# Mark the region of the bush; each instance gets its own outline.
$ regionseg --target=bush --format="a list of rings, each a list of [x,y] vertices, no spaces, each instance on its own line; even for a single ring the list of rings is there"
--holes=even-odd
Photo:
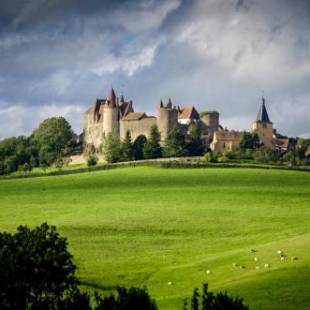
[[[229,296],[226,292],[224,293],[221,292],[216,294],[208,291],[208,284],[203,285],[202,295],[200,297],[199,290],[195,287],[191,300],[191,306],[189,309],[187,300],[185,300],[184,305],[184,309],[199,310],[248,310],[248,307],[244,304],[242,299],[237,297],[235,298]]]
[[[208,152],[204,155],[204,158],[207,163],[208,162],[212,163],[216,163],[218,162],[217,157],[217,156],[214,152],[210,151]]]
[[[87,166],[90,167],[96,166],[98,162],[98,157],[96,155],[92,154],[90,154],[87,160]]]

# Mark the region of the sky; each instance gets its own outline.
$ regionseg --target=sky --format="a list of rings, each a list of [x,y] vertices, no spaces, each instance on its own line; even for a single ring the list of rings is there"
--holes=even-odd
[[[279,132],[286,135],[310,137],[310,0],[304,0],[84,0],[0,0],[0,138],[16,135],[29,135],[46,117],[65,116],[77,134],[82,131],[82,114],[98,98],[105,98],[112,86],[119,96],[122,92],[127,100],[132,98],[136,112],[145,111],[150,115],[156,115],[156,108],[161,98],[166,102],[170,96],[174,105],[195,106],[198,111],[215,110],[220,111],[220,121],[223,127],[238,130],[249,130],[261,103],[261,98],[264,93],[270,118]]]

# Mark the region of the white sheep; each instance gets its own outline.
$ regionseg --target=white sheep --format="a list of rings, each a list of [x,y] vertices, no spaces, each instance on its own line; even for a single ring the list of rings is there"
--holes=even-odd
[[[280,249],[279,251],[278,249],[277,254],[281,255],[283,253]]]
[[[206,272],[209,276],[211,274],[211,270],[207,270]]]
[[[270,266],[270,265],[266,263],[264,266],[264,268],[269,268]]]
[[[173,282],[169,281],[167,284],[170,286],[173,285]]]
[[[256,257],[254,257],[254,261],[257,262],[258,260],[258,258]]]
[[[280,261],[282,261],[286,260],[285,259],[284,255],[283,257],[282,255],[280,259],[282,260]]]

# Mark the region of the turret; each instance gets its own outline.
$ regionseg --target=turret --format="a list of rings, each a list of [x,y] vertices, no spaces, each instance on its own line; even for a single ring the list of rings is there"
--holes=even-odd
[[[103,117],[104,115],[103,123],[104,135],[106,136],[110,133],[112,133],[115,137],[119,137],[119,108],[117,102],[118,101],[115,94],[114,90],[112,88],[108,96],[104,105],[104,110]]]
[[[203,112],[201,117],[200,118],[202,122],[203,123],[208,127],[209,131],[211,134],[219,128],[219,113],[216,111],[206,111],[208,112]]]
[[[172,130],[173,129],[177,127],[178,123],[178,113],[177,109],[172,108],[172,102],[170,98],[165,108],[161,100],[159,107],[158,108],[158,113],[157,124],[159,132],[161,136],[161,142],[164,142],[168,135]]]

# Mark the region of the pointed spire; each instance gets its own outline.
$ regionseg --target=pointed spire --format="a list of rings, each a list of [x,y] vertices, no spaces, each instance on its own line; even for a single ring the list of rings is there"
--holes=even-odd
[[[112,87],[108,95],[107,100],[109,101],[108,106],[114,108],[117,106],[116,101],[116,96],[113,88]]]
[[[125,99],[124,101],[124,97],[122,93],[120,100],[121,103],[124,103]]]
[[[164,107],[162,99],[160,101],[159,107],[162,108]]]
[[[171,98],[169,98],[168,103],[166,107],[171,109],[172,107],[172,103]]]
[[[265,99],[263,95],[262,100],[262,104],[259,111],[258,110],[257,119],[255,119],[259,122],[266,123],[271,123],[269,118],[267,110],[265,104]]]

